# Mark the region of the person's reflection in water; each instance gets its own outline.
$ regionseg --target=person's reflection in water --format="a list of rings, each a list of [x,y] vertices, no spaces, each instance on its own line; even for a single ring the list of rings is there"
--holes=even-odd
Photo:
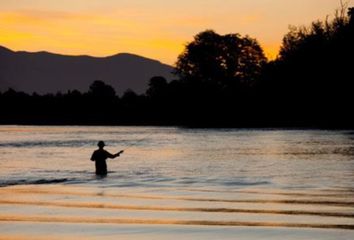
[[[103,149],[105,145],[106,144],[102,141],[99,141],[97,145],[100,148],[96,150],[95,150],[92,155],[91,158],[92,161],[95,161],[96,175],[104,176],[107,175],[107,168],[106,159],[109,158],[115,158],[119,156],[124,151],[119,151],[118,153],[114,154],[112,154],[107,151]]]

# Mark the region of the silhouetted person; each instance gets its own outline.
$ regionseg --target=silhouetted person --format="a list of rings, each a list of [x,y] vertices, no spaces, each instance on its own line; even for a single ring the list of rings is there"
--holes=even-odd
[[[97,145],[99,148],[99,149],[94,151],[91,157],[91,160],[96,162],[95,163],[96,171],[96,175],[107,175],[107,168],[106,159],[109,158],[115,158],[119,156],[122,152],[123,154],[123,150],[115,154],[112,154],[107,151],[103,149],[105,145],[106,144],[102,141],[99,141]]]

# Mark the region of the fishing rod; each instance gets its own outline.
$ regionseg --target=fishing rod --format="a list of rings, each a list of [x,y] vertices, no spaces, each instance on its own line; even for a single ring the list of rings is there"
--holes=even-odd
[[[133,143],[127,145],[127,147],[121,151],[120,151],[121,153],[132,147],[138,145],[136,144],[146,139],[155,133],[153,132],[151,133],[150,133],[145,136],[144,137],[137,140]]]

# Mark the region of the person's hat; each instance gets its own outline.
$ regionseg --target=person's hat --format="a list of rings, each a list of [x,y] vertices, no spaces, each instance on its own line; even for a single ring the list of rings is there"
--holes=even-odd
[[[106,144],[102,141],[99,141],[97,145],[97,146],[102,147],[106,146],[104,145]]]

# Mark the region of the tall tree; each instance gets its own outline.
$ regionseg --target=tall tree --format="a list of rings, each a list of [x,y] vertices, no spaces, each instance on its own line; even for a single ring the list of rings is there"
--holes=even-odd
[[[194,41],[190,42],[186,47],[183,53],[179,55],[176,65],[176,72],[182,80],[208,83],[212,83],[222,87],[241,84],[252,85],[256,81],[260,74],[262,65],[266,62],[266,58],[261,47],[256,40],[249,37],[242,37],[238,34],[232,34],[220,35],[211,30],[207,30],[198,34],[194,37]]]
[[[160,76],[155,76],[151,78],[148,85],[149,85],[149,87],[146,92],[147,96],[148,96],[151,98],[160,98],[167,94],[167,88],[168,84],[166,79],[164,77]]]
[[[100,97],[111,98],[115,97],[116,92],[115,91],[113,87],[100,80],[96,80],[90,85],[89,90],[89,94],[95,97]]]
[[[308,97],[313,97],[317,98],[318,94],[322,93],[323,97],[327,98],[328,94],[337,91],[341,91],[348,90],[348,86],[353,86],[352,75],[351,70],[353,66],[352,62],[347,59],[352,59],[354,55],[354,36],[353,9],[349,9],[347,17],[345,9],[337,10],[333,20],[318,21],[314,22],[308,27],[291,27],[289,31],[283,39],[283,43],[281,47],[279,57],[275,62],[276,66],[273,77],[278,81],[277,83],[291,91],[301,92],[302,94],[306,93]]]
[[[284,36],[278,59],[268,64],[264,72],[263,91],[268,100],[273,101],[266,104],[274,108],[274,112],[282,112],[282,115],[291,120],[298,118],[299,122],[306,122],[317,126],[321,125],[326,126],[334,125],[349,126],[352,119],[349,109],[352,108],[354,84],[352,70],[354,66],[351,60],[354,55],[354,38],[353,9],[349,9],[348,14],[346,8],[337,10],[333,19],[328,18],[325,20],[312,22],[311,26],[291,27],[288,33]]]

